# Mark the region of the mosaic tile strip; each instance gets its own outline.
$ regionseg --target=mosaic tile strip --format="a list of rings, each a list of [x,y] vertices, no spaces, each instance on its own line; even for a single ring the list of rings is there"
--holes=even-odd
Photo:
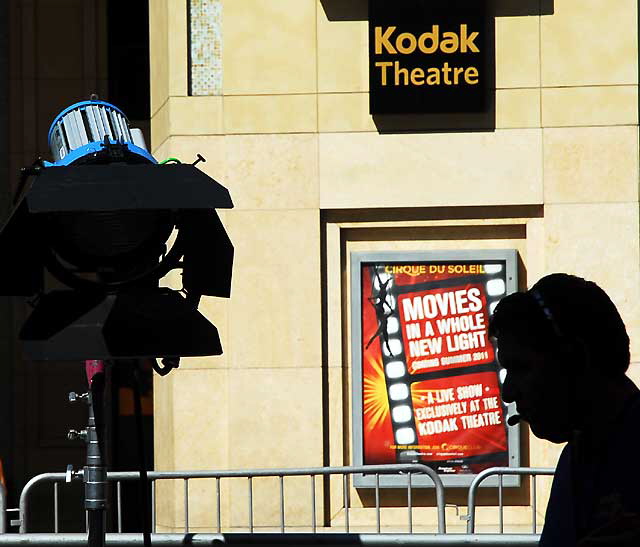
[[[222,0],[190,0],[190,53],[191,57],[190,76],[190,94],[196,96],[222,95]]]

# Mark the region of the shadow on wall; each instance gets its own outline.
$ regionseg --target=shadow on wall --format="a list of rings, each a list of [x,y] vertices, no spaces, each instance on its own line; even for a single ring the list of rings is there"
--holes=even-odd
[[[378,131],[383,134],[404,133],[457,132],[490,132],[495,130],[495,18],[500,17],[531,16],[550,15],[554,14],[554,0],[487,0],[488,12],[486,33],[488,45],[486,72],[486,98],[484,111],[475,112],[455,112],[419,114],[374,114],[373,119]],[[329,21],[368,21],[369,0],[320,0]]]
[[[491,9],[495,17],[514,16],[527,16],[550,15],[554,14],[554,0],[491,0]],[[363,21],[368,19],[368,4],[369,0],[320,0],[329,21]]]

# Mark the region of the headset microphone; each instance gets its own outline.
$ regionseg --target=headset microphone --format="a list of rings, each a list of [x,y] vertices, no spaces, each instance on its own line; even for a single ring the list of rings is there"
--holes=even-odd
[[[518,413],[513,415],[509,416],[507,420],[507,424],[510,426],[514,426],[514,425],[518,424],[521,419],[521,417]]]

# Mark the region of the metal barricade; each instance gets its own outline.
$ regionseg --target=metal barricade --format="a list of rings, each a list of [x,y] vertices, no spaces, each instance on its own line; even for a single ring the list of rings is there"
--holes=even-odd
[[[156,532],[156,518],[155,501],[157,480],[184,480],[184,495],[185,533],[189,534],[189,481],[197,479],[216,479],[216,521],[218,534],[222,531],[221,522],[220,479],[239,478],[247,478],[248,516],[248,526],[250,533],[254,532],[253,505],[253,479],[259,477],[275,477],[279,479],[280,513],[280,530],[282,534],[286,531],[285,513],[285,477],[306,476],[310,478],[311,511],[310,528],[316,534],[318,527],[316,520],[316,494],[315,479],[319,476],[342,475],[345,524],[345,532],[350,533],[349,477],[355,474],[363,474],[376,475],[375,488],[377,530],[380,534],[380,492],[379,475],[405,473],[407,477],[407,498],[408,532],[413,533],[412,474],[426,474],[435,483],[438,529],[439,534],[446,534],[444,485],[435,471],[426,465],[418,464],[394,464],[385,465],[301,468],[263,469],[224,471],[200,471],[184,472],[178,471],[148,472],[148,477],[151,484],[152,532]],[[71,475],[67,473],[46,473],[32,478],[25,486],[20,496],[20,534],[28,533],[29,496],[32,490],[41,483],[52,482],[54,486],[54,530],[56,534],[59,529],[59,507],[58,484],[72,480],[83,480],[83,471]],[[107,480],[116,483],[116,502],[118,522],[118,532],[122,532],[121,503],[121,482],[139,480],[139,472],[107,472]]]
[[[468,496],[467,534],[475,534],[475,519],[476,497],[477,490],[479,486],[484,480],[490,476],[499,475],[498,494],[499,522],[499,533],[504,534],[503,503],[503,484],[502,479],[503,475],[510,475],[531,476],[532,482],[532,533],[536,535],[536,476],[541,475],[554,475],[556,469],[552,468],[500,467],[493,467],[485,470],[479,473],[473,481],[469,489]]]
[[[447,535],[431,534],[331,534],[330,538],[322,534],[301,534],[295,533],[283,535],[267,533],[253,534],[201,534],[152,534],[150,543],[155,547],[209,547],[229,545],[236,547],[272,547],[276,545],[294,545],[304,547],[352,547],[356,546],[371,547],[468,547],[472,545],[480,547],[534,547],[538,545],[539,538],[530,534],[518,535],[485,534],[481,535],[453,534]],[[0,535],[0,547],[87,547],[87,534],[73,534],[8,534]],[[142,534],[106,534],[106,547],[144,547]]]

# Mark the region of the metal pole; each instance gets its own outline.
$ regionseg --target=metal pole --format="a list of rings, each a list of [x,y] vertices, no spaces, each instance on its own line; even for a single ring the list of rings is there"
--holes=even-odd
[[[249,529],[250,533],[253,533],[253,497],[252,478],[250,475],[248,478],[248,485],[249,491],[248,489],[249,505]]]
[[[59,532],[59,510],[58,512],[59,506],[59,500],[58,483],[54,481],[54,532],[57,533]]]
[[[217,530],[219,534],[221,531],[221,504],[220,481],[220,477],[216,477],[216,497],[217,503],[216,501],[217,515]]]
[[[285,529],[285,510],[284,487],[284,478],[281,474],[279,477],[280,485],[280,507],[281,529],[281,533],[284,533]]]
[[[311,475],[311,500],[312,522],[312,531],[315,535],[316,531],[316,500],[315,479],[315,475]]]
[[[345,521],[345,529],[348,534],[350,527],[349,516],[349,489],[348,478],[347,480],[348,475],[345,473],[343,476],[343,497],[344,501]]]
[[[139,462],[140,470],[140,489],[142,508],[143,525],[144,547],[151,547],[151,541],[150,536],[152,532],[152,528],[150,511],[149,488],[148,474],[146,468],[146,456],[141,402],[140,379],[140,363],[136,363],[136,367],[133,372],[133,379],[134,403]],[[185,479],[185,486],[187,489],[185,493],[186,498],[185,502],[188,508],[188,479]],[[188,532],[188,509],[185,518]]]
[[[408,474],[407,498],[408,513],[409,527],[409,534],[413,534],[412,519],[412,475],[410,471]]]
[[[377,533],[381,533],[381,526],[380,503],[380,488],[379,473],[376,473],[375,476],[376,483],[375,488],[376,512],[376,529]]]
[[[0,534],[4,534],[6,531],[6,491],[4,485],[0,484]]]
[[[156,482],[154,479],[151,483],[151,504],[152,514],[151,533],[156,533]]]
[[[117,529],[120,534],[122,531],[122,510],[121,487],[121,481],[117,481]]]
[[[185,533],[189,533],[189,488],[188,479],[184,479],[184,515],[185,521],[184,525]]]
[[[85,484],[85,505],[88,515],[88,547],[104,547],[105,543],[106,486],[106,469],[103,463],[101,448],[101,444],[104,437],[104,423],[102,419],[102,407],[104,391],[104,373],[94,375],[91,380],[89,395],[89,416],[86,441],[87,445],[87,464],[84,476]]]
[[[536,534],[536,507],[537,503],[536,492],[536,476],[534,475],[530,478],[532,478],[532,519],[533,533]]]
[[[503,476],[502,472],[499,476],[499,489],[498,493],[499,497],[499,532],[502,534],[504,531],[504,523],[503,500]]]

